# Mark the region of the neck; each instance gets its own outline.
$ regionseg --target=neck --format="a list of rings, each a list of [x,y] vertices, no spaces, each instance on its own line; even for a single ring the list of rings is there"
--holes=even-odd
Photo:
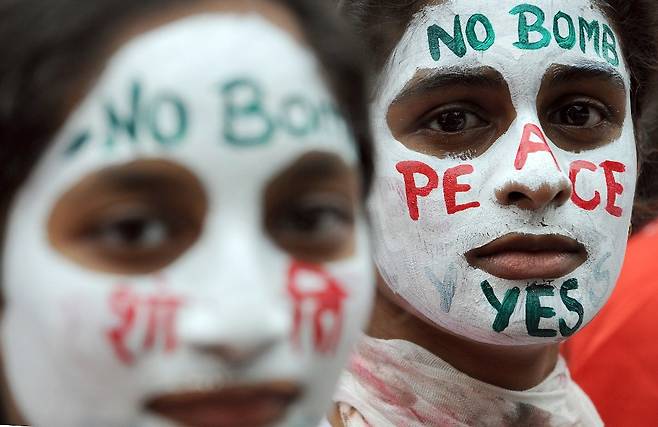
[[[457,336],[432,324],[419,314],[411,314],[411,308],[392,294],[385,286],[380,286],[371,323],[368,334],[374,338],[385,339],[399,339],[412,342],[431,352],[458,370],[480,381],[510,390],[523,391],[536,386],[549,376],[554,369],[558,360],[559,344],[535,346],[520,346],[516,347],[500,346],[480,343]]]

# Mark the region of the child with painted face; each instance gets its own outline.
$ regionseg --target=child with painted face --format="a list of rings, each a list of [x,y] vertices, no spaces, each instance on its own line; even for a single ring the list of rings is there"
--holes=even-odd
[[[316,3],[300,0],[262,1],[97,0],[92,2],[20,0],[1,4],[0,123],[4,226],[2,351],[12,422],[43,426],[306,427],[316,425],[326,410],[348,352],[368,314],[374,285],[362,199],[370,175],[367,120],[360,69],[344,36]]]
[[[655,61],[654,6],[651,2],[571,0],[543,2],[450,0],[409,2],[346,0],[341,5],[369,44],[379,72],[372,108],[376,148],[376,179],[370,206],[375,234],[375,257],[381,278],[373,322],[337,392],[336,426],[594,426],[602,424],[591,402],[570,378],[567,367],[558,354],[558,344],[586,326],[606,302],[618,277],[627,241],[638,168],[635,143],[642,141],[634,127],[642,114],[642,85],[649,80],[649,66]]]

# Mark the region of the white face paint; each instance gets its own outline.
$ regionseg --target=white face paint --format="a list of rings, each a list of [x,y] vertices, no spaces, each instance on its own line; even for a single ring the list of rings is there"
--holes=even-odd
[[[295,387],[271,384],[285,381],[300,385],[302,393],[272,426],[315,426],[327,408],[341,367],[369,312],[373,281],[363,212],[356,212],[353,255],[317,265],[298,262],[273,242],[264,229],[264,194],[271,181],[309,152],[332,154],[351,168],[357,165],[356,148],[324,82],[315,56],[285,31],[255,14],[209,14],[183,19],[133,39],[113,56],[98,82],[63,127],[13,203],[4,250],[4,296],[3,343],[5,367],[12,392],[23,414],[32,425],[67,426],[172,426],[181,421],[145,409],[144,403],[163,394],[210,391],[210,396],[194,395],[176,409],[193,425],[242,425],[277,414],[278,403]],[[202,185],[208,202],[201,236],[184,254],[155,274],[113,274],[92,270],[55,249],[48,235],[48,221],[59,198],[86,177],[105,169],[142,160],[165,160],[190,170]],[[221,403],[214,393],[230,387],[255,386],[268,384],[270,389],[234,395]],[[120,119],[113,127],[111,111]],[[128,124],[135,119],[133,136]],[[158,240],[158,229],[149,238]]]
[[[630,103],[629,74],[609,20],[587,0],[546,2],[531,11],[513,10],[520,2],[479,2],[456,0],[429,6],[416,15],[385,67],[374,107],[375,135],[378,152],[377,178],[371,208],[376,235],[376,262],[389,288],[435,324],[467,338],[492,344],[521,345],[561,341],[589,322],[606,302],[618,277],[625,250],[636,181],[636,150]],[[501,75],[509,89],[515,117],[491,146],[474,155],[465,150],[458,154],[441,156],[410,150],[391,129],[387,115],[394,100],[420,77],[474,72],[488,66]],[[618,75],[625,85],[625,112],[619,120],[621,131],[610,143],[570,150],[546,136],[547,145],[538,144],[546,133],[538,98],[546,72],[559,65]],[[510,233],[565,236],[580,242],[588,254],[587,261],[572,271],[546,277],[501,278],[469,263],[464,255]],[[555,199],[536,209],[501,201],[500,194],[515,190],[532,194],[542,187],[555,191]],[[596,19],[598,27],[597,43],[585,38],[582,52],[579,16],[589,23]],[[463,37],[463,47],[458,41],[450,47],[437,36],[439,27],[453,37],[457,14]],[[498,258],[499,268],[519,263],[530,271],[544,260],[526,260],[514,254],[506,259]],[[537,11],[545,13],[544,31],[538,30]],[[531,27],[526,45],[517,43],[522,39],[524,24]],[[554,270],[562,268],[555,255],[547,254]],[[557,13],[560,45],[555,40],[553,23]],[[505,102],[489,96],[489,103],[502,107]],[[563,196],[570,194],[572,176],[576,182],[571,200]],[[472,87],[469,100],[477,98],[478,88]],[[527,49],[529,44],[539,45],[548,40],[546,47]],[[439,103],[430,105],[422,113],[441,107]],[[485,32],[485,22],[491,23],[492,33]],[[525,160],[521,147],[531,148]],[[526,129],[526,143],[521,143]]]

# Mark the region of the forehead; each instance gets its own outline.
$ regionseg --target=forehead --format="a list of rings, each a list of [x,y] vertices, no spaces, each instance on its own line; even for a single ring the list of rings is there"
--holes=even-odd
[[[556,65],[564,65],[605,70],[612,74],[618,74],[627,83],[629,79],[621,50],[620,41],[609,19],[589,0],[570,0],[542,2],[530,4],[517,1],[476,2],[468,0],[453,0],[426,6],[415,15],[391,57],[384,73],[384,87],[397,93],[420,71],[437,70],[476,69],[485,66],[497,70],[507,81],[512,92],[538,90],[539,82],[548,69]]]
[[[257,12],[215,12],[184,18],[139,36],[125,44],[113,57],[98,85],[107,87],[119,84],[128,79],[142,78],[155,87],[166,87],[177,86],[191,93],[204,91],[220,82],[223,77],[239,75],[255,75],[262,84],[272,85],[271,92],[289,91],[299,77],[305,80],[296,86],[311,83],[322,85],[317,78],[316,62],[312,52],[303,46],[298,34],[294,35]],[[283,76],[291,76],[293,81],[281,86]]]
[[[43,163],[48,170],[64,165],[69,184],[82,174],[104,167],[149,157],[172,159],[187,166],[211,185],[221,179],[247,178],[268,179],[307,151],[327,151],[338,154],[351,164],[355,161],[356,153],[348,131],[322,78],[322,74],[314,54],[290,33],[255,13],[212,13],[185,18],[142,35],[128,42],[110,59],[103,74],[57,136]],[[249,164],[256,165],[246,175],[244,167]]]

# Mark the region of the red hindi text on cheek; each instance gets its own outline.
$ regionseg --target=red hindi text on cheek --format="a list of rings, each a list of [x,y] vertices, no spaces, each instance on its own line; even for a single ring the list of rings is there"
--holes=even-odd
[[[292,340],[295,346],[299,349],[301,345],[302,328],[304,324],[305,312],[304,308],[309,306],[311,313],[313,343],[315,350],[319,353],[331,353],[336,350],[340,341],[343,327],[344,301],[349,297],[342,285],[323,268],[317,265],[297,261],[293,261],[290,266],[288,274],[288,293],[293,303],[293,321]],[[307,284],[302,282],[304,276],[308,280]],[[331,320],[330,324],[325,323],[329,319]]]
[[[162,345],[162,350],[167,353],[171,353],[176,349],[178,344],[175,329],[177,315],[183,304],[182,298],[165,292],[161,287],[155,293],[147,295],[141,295],[132,290],[128,285],[119,285],[110,295],[109,305],[112,312],[117,318],[117,325],[108,330],[106,335],[117,357],[123,364],[130,365],[134,363],[137,354],[155,351],[160,338]],[[128,342],[138,342],[136,346],[131,347]]]

